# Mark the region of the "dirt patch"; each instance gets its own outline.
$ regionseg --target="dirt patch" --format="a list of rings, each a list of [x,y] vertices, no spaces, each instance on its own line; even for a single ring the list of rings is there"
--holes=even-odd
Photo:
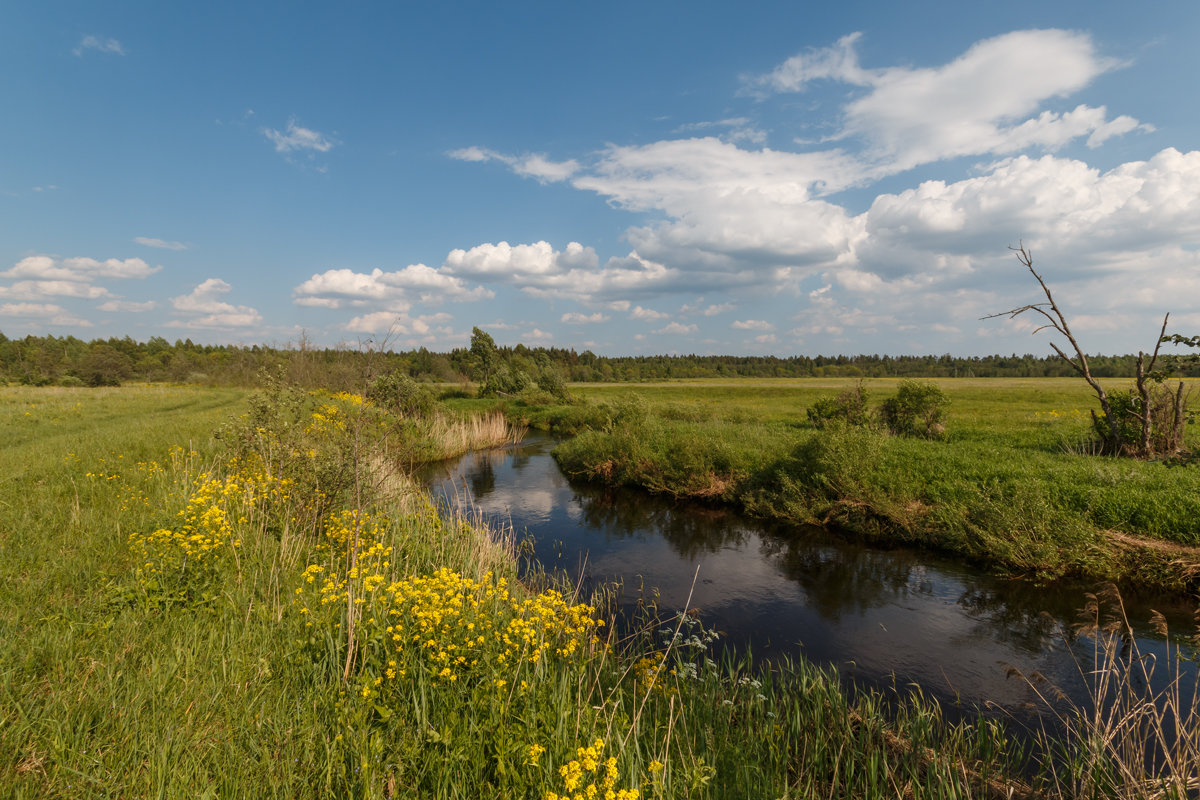
[[[1155,539],[1136,537],[1116,530],[1104,530],[1104,535],[1119,546],[1134,549],[1146,549],[1175,556],[1183,560],[1195,561],[1200,568],[1200,547],[1178,544]]]

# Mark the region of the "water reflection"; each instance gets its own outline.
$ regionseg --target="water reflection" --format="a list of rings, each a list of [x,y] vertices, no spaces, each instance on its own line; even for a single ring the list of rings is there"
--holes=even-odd
[[[618,603],[627,610],[651,599],[666,611],[699,607],[706,626],[720,630],[734,646],[751,648],[759,657],[801,653],[815,662],[835,665],[853,679],[877,686],[919,685],[925,693],[971,709],[990,703],[1014,713],[1036,698],[1024,682],[1004,679],[1006,664],[1029,674],[1035,670],[1076,696],[1083,690],[1080,670],[1060,632],[1069,628],[1083,599],[1083,587],[1058,587],[1054,592],[1023,582],[1005,580],[926,553],[869,547],[814,529],[774,526],[715,509],[668,502],[637,492],[570,485],[549,455],[553,441],[534,437],[509,450],[468,456],[456,464],[444,465],[424,476],[431,489],[449,502],[470,505],[532,537],[534,558],[548,571],[557,571],[586,588],[613,581],[623,586]],[[1144,603],[1130,609],[1131,620],[1149,619]],[[1174,611],[1176,630],[1186,630],[1179,608],[1163,609]],[[1161,643],[1145,642],[1147,651],[1161,650]]]

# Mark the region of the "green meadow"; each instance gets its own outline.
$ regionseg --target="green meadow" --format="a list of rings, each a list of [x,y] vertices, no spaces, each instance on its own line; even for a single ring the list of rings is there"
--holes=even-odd
[[[1081,708],[1063,738],[1020,745],[994,719],[952,724],[919,695],[888,699],[848,690],[833,673],[799,662],[761,665],[717,655],[712,636],[687,614],[651,619],[627,640],[614,638],[602,595],[588,598],[535,577],[519,583],[512,536],[436,510],[396,467],[424,454],[495,443],[496,431],[464,434],[449,422],[477,401],[456,401],[430,421],[399,417],[355,394],[303,391],[270,381],[257,391],[147,386],[101,389],[0,387],[0,647],[0,786],[4,797],[135,797],[592,798],[895,797],[899,798],[1183,796],[1194,775],[1196,741],[1177,766],[1149,772],[1112,750],[1149,741],[1144,730],[1116,736]],[[790,464],[815,434],[805,426],[804,403],[843,384],[770,382],[595,387],[575,406],[508,407],[509,414],[561,428],[593,420],[598,436],[640,435],[649,488],[716,500],[783,504],[759,470],[766,464]],[[1010,384],[1022,410],[1005,418],[992,383],[946,384],[954,399],[944,442],[841,442],[881,461],[856,477],[867,491],[901,492],[924,482],[886,471],[979,475],[1019,456],[1010,476],[1015,487],[1043,469],[1088,461],[1064,450],[1077,440],[1073,411],[1087,400],[1067,382]],[[757,476],[756,495],[716,486]],[[1120,635],[1094,631],[1098,645],[1120,653]],[[931,505],[953,491],[921,495]],[[1103,462],[1093,472],[1127,468]]]
[[[576,386],[584,402],[579,407],[527,413],[530,422],[579,433],[558,447],[555,455],[566,472],[580,479],[639,487],[681,498],[734,505],[764,517],[823,524],[872,541],[923,546],[959,556],[998,571],[1039,580],[1074,577],[1170,592],[1194,592],[1200,568],[1200,475],[1194,466],[1096,456],[1089,413],[1096,401],[1083,381],[1064,379],[953,379],[932,381],[949,399],[942,438],[928,439],[889,435],[877,425],[816,427],[806,413],[818,400],[861,385],[853,380],[687,381],[641,385]],[[897,391],[899,380],[871,379],[861,382],[872,408]],[[1190,447],[1200,441],[1197,430],[1189,428]],[[1123,389],[1127,381],[1111,380],[1110,389]]]

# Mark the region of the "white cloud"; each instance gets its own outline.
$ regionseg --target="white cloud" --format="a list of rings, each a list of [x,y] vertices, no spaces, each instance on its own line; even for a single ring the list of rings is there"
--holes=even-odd
[[[698,331],[698,326],[694,324],[684,324],[677,322],[672,322],[662,328],[651,332],[655,334],[666,335],[695,335]]]
[[[475,279],[519,284],[543,276],[563,275],[573,269],[595,270],[599,263],[595,251],[576,242],[570,242],[563,251],[555,251],[549,243],[541,241],[528,245],[512,245],[503,241],[497,244],[485,243],[467,250],[455,249],[448,254],[442,268],[448,274]]]
[[[121,279],[144,278],[161,270],[161,266],[150,267],[146,262],[138,258],[120,260],[113,258],[102,261],[84,257],[58,259],[48,256],[30,256],[21,260],[12,268],[0,274],[2,278],[27,278],[41,280],[58,280],[80,282],[91,282],[98,278],[116,278]]]
[[[97,306],[98,310],[109,312],[140,313],[152,310],[157,307],[157,301],[136,302],[130,301],[111,300]]]
[[[1096,149],[1117,137],[1154,128],[1105,105],[1082,103],[1070,98],[1123,64],[1100,53],[1089,34],[1062,30],[1021,30],[980,41],[943,64],[864,67],[858,56],[862,35],[850,34],[830,47],[799,54],[766,75],[744,79],[745,90],[766,100],[775,92],[803,92],[820,81],[844,84],[833,135],[792,152],[749,146],[763,139],[730,133],[761,128],[748,114],[678,127],[687,138],[605,148],[554,176],[639,217],[625,233],[630,255],[566,266],[548,243],[483,245],[448,258],[442,270],[487,282],[505,282],[536,297],[564,298],[646,319],[668,319],[645,299],[711,293],[731,302],[683,307],[679,315],[714,316],[786,291],[802,310],[793,333],[814,347],[871,338],[883,349],[947,348],[974,335],[978,315],[1013,306],[1012,293],[1028,289],[1004,246],[1022,241],[1036,248],[1039,263],[1060,265],[1064,294],[1094,307],[1089,314],[1114,319],[1116,302],[1144,308],[1200,296],[1200,152],[1162,151],[1151,158],[1104,170],[1054,154],[1066,147]],[[900,172],[965,156],[981,156],[990,161],[965,170],[960,160],[936,179],[876,196],[868,211],[852,212],[840,192],[868,188],[884,176],[902,188]],[[497,161],[526,176],[523,159],[474,146],[451,154],[462,161]],[[770,344],[777,321],[765,309],[731,327],[755,333],[758,344]],[[710,333],[675,322],[656,333]]]
[[[1099,76],[1122,65],[1116,60],[1100,56],[1088,34],[1061,30],[1026,30],[1012,32],[977,42],[958,58],[938,68],[893,67],[869,70],[861,68],[855,48],[862,35],[844,36],[834,47],[795,56],[768,75],[748,80],[748,86],[777,91],[801,91],[815,80],[834,80],[868,88],[868,92],[846,104],[840,138],[858,137],[868,145],[868,154],[880,175],[958,156],[991,153],[1003,154],[1034,146],[1054,150],[1077,138],[1087,137],[1089,146],[1097,146],[1109,137],[1146,127],[1126,115],[1108,122],[1106,109],[1080,106],[1064,115],[1047,110],[1029,119],[1043,102],[1075,93]]]
[[[85,35],[73,51],[74,55],[81,57],[88,51],[94,50],[101,53],[120,55],[126,54],[122,45],[118,40],[111,38],[98,37],[93,35]]]
[[[509,166],[516,174],[537,179],[541,183],[558,182],[568,179],[579,170],[580,166],[575,159],[559,162],[550,160],[544,153],[529,153],[517,156],[503,154],[489,149],[472,146],[451,151],[446,154],[452,159],[470,162],[498,161]]]
[[[670,314],[651,309],[645,308],[639,305],[632,309],[629,316],[633,319],[652,321],[658,321],[670,318]]]
[[[567,324],[579,325],[586,324],[595,324],[609,321],[610,317],[606,316],[600,312],[589,315],[585,315],[578,312],[569,312],[562,315],[560,322]]]
[[[681,279],[681,274],[634,252],[625,257],[612,258],[601,267],[593,249],[572,241],[563,251],[556,251],[548,242],[540,241],[530,245],[511,245],[507,242],[481,244],[469,250],[456,249],[449,254],[442,268],[443,273],[491,282],[511,284],[536,297],[578,299],[608,303],[616,311],[621,307],[612,303],[628,303],[624,298],[631,295],[654,294],[670,291]]]
[[[528,331],[523,334],[523,339],[527,341],[547,341],[554,338],[553,334],[543,331],[537,328],[533,328],[532,330]]]
[[[236,306],[219,299],[231,291],[232,287],[226,282],[217,278],[210,278],[198,285],[188,294],[172,298],[171,303],[175,310],[186,315],[198,315],[177,318],[167,323],[169,326],[199,329],[217,329],[250,327],[260,323],[262,318],[258,311],[248,306]]]
[[[40,255],[22,258],[12,268],[0,273],[0,278],[17,279],[7,286],[0,285],[0,298],[34,301],[57,297],[65,297],[92,300],[118,297],[105,287],[96,284],[103,279],[143,279],[161,270],[159,266],[152,267],[140,259],[111,259],[101,260],[86,257],[64,258]],[[89,326],[88,322],[59,309],[53,321],[57,324]],[[37,304],[19,304],[11,307],[38,308]]]
[[[314,275],[293,290],[293,300],[297,305],[336,308],[344,306],[357,307],[385,305],[388,311],[405,311],[413,302],[436,303],[449,300],[465,302],[491,298],[495,293],[483,287],[469,288],[465,282],[444,270],[438,270],[423,264],[414,264],[392,272],[386,272],[377,268],[370,273],[358,273],[348,269],[333,269]]]
[[[763,95],[764,90],[779,92],[796,92],[805,90],[811,81],[830,79],[861,86],[869,85],[876,75],[860,67],[855,46],[862,36],[860,31],[842,37],[835,45],[825,48],[814,48],[790,58],[767,75],[743,77],[743,85],[753,93]]]
[[[492,151],[475,146],[449,151],[447,155],[453,159],[470,162],[484,162],[490,160],[498,155]]]
[[[54,315],[65,311],[60,306],[52,304],[17,303],[0,304],[0,315],[28,317],[41,317]]]
[[[730,327],[735,330],[758,331],[770,331],[774,330],[775,326],[768,322],[763,320],[747,320],[743,321],[734,321]]]
[[[0,316],[10,316],[20,318],[41,320],[53,325],[81,327],[93,327],[92,323],[69,312],[55,304],[19,303],[0,304]]]
[[[338,142],[326,135],[317,131],[299,126],[293,117],[288,122],[284,132],[274,129],[266,128],[262,129],[263,135],[274,144],[277,153],[288,154],[300,151],[308,151],[309,156],[315,153],[325,153],[332,149]]]
[[[727,130],[723,138],[731,142],[744,141],[753,144],[762,144],[766,141],[767,133],[756,127],[748,117],[737,117],[714,121],[708,121],[685,124],[676,129],[675,133],[690,133],[723,128]]]
[[[390,311],[380,311],[354,317],[345,325],[345,330],[352,332],[372,334],[386,333],[396,335],[408,335],[411,331],[410,327],[406,324],[407,316],[401,313]]]
[[[64,280],[47,280],[45,281],[17,281],[9,287],[0,286],[0,296],[16,299],[33,300],[51,297],[71,297],[93,299],[112,296],[110,292],[104,288],[83,283]]]
[[[1155,262],[1148,255],[1200,243],[1200,151],[1184,153],[1168,147],[1147,161],[1129,162],[1104,173],[1080,161],[1047,156],[1036,159],[1023,156],[1001,162],[985,175],[953,183],[929,181],[902,193],[879,195],[866,216],[867,238],[858,250],[859,268],[884,276],[927,271],[935,254],[945,257],[938,271],[965,275],[990,260],[976,254],[994,253],[1001,258],[1009,256],[994,243],[1016,244],[1019,240],[1074,272],[1108,273],[1126,266],[1140,272]]]
[[[142,237],[135,237],[134,241],[139,244],[149,247],[163,249],[178,251],[187,249],[187,245],[183,243],[175,241],[168,241],[156,238]]]

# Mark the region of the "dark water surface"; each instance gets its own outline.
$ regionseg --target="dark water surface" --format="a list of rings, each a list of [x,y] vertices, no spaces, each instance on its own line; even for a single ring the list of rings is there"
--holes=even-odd
[[[665,500],[638,491],[603,489],[567,481],[549,453],[556,441],[535,435],[514,448],[473,454],[429,469],[423,477],[434,494],[453,506],[476,508],[491,521],[532,537],[533,556],[546,571],[558,571],[587,588],[614,581],[623,586],[618,604],[629,610],[640,598],[656,599],[663,614],[698,607],[705,627],[718,629],[728,644],[751,648],[756,658],[798,653],[819,664],[837,666],[843,675],[874,687],[914,685],[942,702],[951,717],[991,704],[993,711],[1027,719],[1037,699],[1025,681],[1005,678],[1005,664],[1029,674],[1036,670],[1078,699],[1085,695],[1079,662],[1089,663],[1090,644],[1066,645],[1061,632],[1072,628],[1089,586],[1056,586],[1049,588],[996,576],[932,554],[904,549],[882,549],[848,541],[817,528],[775,525],[727,511]],[[1166,614],[1173,631],[1187,632],[1191,617],[1182,606],[1162,598],[1126,599],[1131,621],[1148,622],[1151,605]],[[1145,629],[1139,642],[1144,652],[1162,655],[1165,644]]]

